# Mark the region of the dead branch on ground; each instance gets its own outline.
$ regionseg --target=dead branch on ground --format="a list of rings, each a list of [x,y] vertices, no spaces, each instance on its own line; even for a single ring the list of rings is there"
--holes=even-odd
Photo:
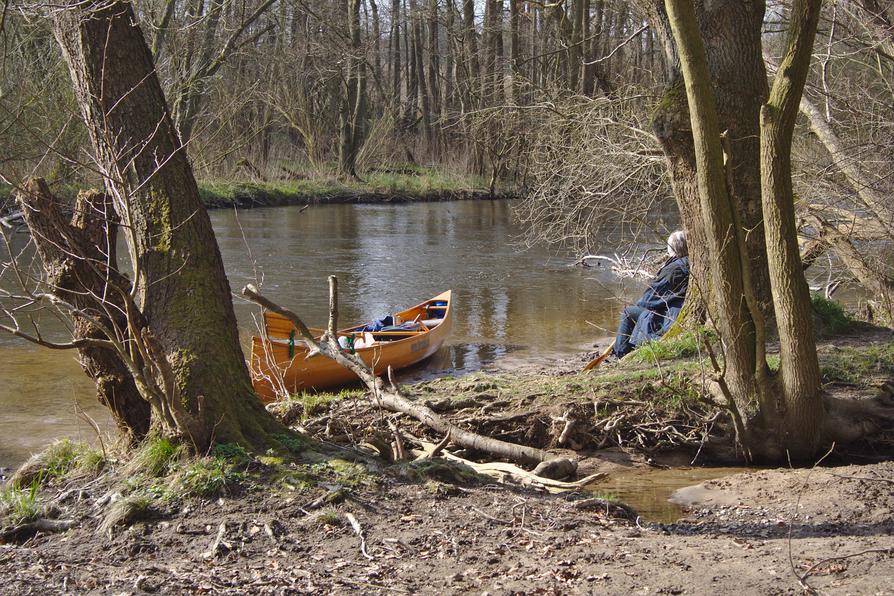
[[[375,404],[388,410],[405,414],[410,416],[441,434],[450,433],[452,443],[467,448],[496,455],[519,463],[537,465],[533,473],[553,477],[565,477],[576,471],[576,462],[563,458],[559,458],[541,449],[510,443],[465,430],[449,422],[424,405],[410,401],[398,386],[392,382],[388,386],[372,372],[359,356],[343,351],[338,344],[334,331],[337,327],[337,279],[330,275],[330,309],[327,330],[317,341],[297,314],[274,303],[260,294],[254,286],[249,284],[243,288],[242,295],[266,309],[288,318],[295,326],[301,336],[301,340],[309,349],[308,358],[318,355],[326,356],[355,373],[370,391]]]

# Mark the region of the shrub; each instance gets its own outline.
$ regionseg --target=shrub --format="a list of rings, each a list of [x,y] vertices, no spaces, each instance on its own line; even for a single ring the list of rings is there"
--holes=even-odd
[[[812,294],[811,299],[815,317],[817,333],[821,335],[835,335],[844,333],[850,330],[855,322],[839,303],[824,297],[818,294]]]

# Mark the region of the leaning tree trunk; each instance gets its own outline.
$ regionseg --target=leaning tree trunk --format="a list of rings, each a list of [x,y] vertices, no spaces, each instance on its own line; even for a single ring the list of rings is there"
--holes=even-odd
[[[808,73],[822,0],[796,0],[793,4],[786,51],[775,78],[768,101],[761,110],[761,147],[762,199],[769,268],[775,314],[779,333],[781,362],[779,373],[784,436],[780,437],[780,442],[791,460],[804,462],[814,455],[819,445],[825,413],[821,395],[821,379],[816,350],[813,317],[809,290],[800,261],[791,174],[791,155],[792,137],[801,97]]]
[[[148,49],[130,2],[66,1],[52,12],[54,33],[61,46],[73,80],[75,94],[95,150],[96,161],[127,232],[126,236],[134,265],[134,284],[147,326],[170,371],[169,383],[191,420],[175,429],[202,451],[213,441],[264,445],[269,432],[280,428],[255,397],[239,342],[229,286],[209,217],[200,199],[193,172],[173,124]]]
[[[130,281],[117,271],[116,243],[118,219],[112,207],[110,197],[104,193],[88,192],[79,195],[71,223],[64,221],[58,200],[50,192],[44,180],[32,179],[25,182],[18,200],[47,275],[46,281],[50,292],[70,305],[73,311],[73,339],[108,339],[105,330],[110,330],[125,338],[135,322],[127,318],[138,316],[129,306]],[[89,346],[78,349],[81,366],[96,385],[98,400],[109,409],[121,433],[128,442],[138,441],[148,433],[150,424],[150,406],[140,393],[129,370],[114,350],[106,347]]]

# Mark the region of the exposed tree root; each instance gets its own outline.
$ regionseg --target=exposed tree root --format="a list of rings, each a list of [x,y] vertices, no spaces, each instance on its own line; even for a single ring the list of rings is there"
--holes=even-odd
[[[21,542],[33,536],[38,532],[53,533],[64,532],[76,526],[77,522],[73,520],[64,520],[38,519],[33,521],[5,528],[0,528],[0,543]]]

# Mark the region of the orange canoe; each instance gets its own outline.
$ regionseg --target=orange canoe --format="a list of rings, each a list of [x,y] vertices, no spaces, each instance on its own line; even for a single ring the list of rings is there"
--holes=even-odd
[[[318,390],[351,383],[357,380],[357,375],[328,358],[319,355],[306,361],[307,348],[301,343],[295,327],[289,320],[275,313],[264,312],[265,337],[253,337],[250,365],[254,389],[264,402],[274,401],[277,396],[309,390]],[[357,343],[356,353],[379,374],[386,372],[389,366],[396,370],[409,366],[427,358],[436,352],[449,334],[452,325],[451,302],[451,291],[447,291],[420,304],[393,315],[395,326],[374,332],[363,332],[364,324],[338,331],[340,344]]]

